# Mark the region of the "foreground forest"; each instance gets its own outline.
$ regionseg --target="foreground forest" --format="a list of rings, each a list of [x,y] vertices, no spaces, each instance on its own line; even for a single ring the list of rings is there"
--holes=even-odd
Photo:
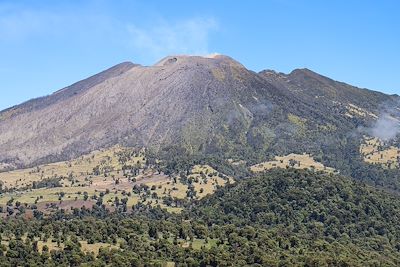
[[[275,169],[262,174],[252,176],[229,185],[202,199],[187,202],[181,213],[169,213],[160,207],[136,203],[131,213],[118,210],[111,214],[103,205],[94,205],[92,209],[74,208],[70,214],[62,210],[48,216],[40,216],[27,220],[21,215],[2,220],[0,227],[1,246],[0,253],[0,266],[280,266],[400,266],[400,228],[399,223],[400,201],[398,197],[342,176],[313,171],[289,169]],[[99,250],[89,252],[84,249],[91,244],[103,244]]]

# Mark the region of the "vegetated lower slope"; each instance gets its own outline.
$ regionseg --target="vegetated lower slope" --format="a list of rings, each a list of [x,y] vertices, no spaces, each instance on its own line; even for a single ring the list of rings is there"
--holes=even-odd
[[[21,216],[28,218],[41,216],[63,209],[68,213],[72,208],[84,206],[90,208],[95,205],[102,206],[111,211],[119,210],[131,213],[138,205],[158,206],[171,212],[179,212],[185,205],[193,200],[198,200],[215,191],[220,187],[230,183],[234,183],[234,179],[208,165],[191,162],[182,167],[179,172],[167,167],[162,161],[148,156],[145,149],[136,150],[119,146],[109,148],[96,151],[73,160],[41,165],[31,168],[4,172],[0,172],[0,218],[7,218]]]
[[[400,225],[398,224],[400,211],[400,198],[357,182],[345,177],[308,171],[291,169],[287,170],[279,169],[256,177],[243,180],[236,185],[219,190],[216,194],[204,200],[199,207],[194,209],[192,216],[200,218],[207,224],[215,224],[222,225],[231,223],[244,228],[249,226],[272,230],[281,231],[281,236],[286,237],[299,238],[304,242],[302,250],[295,246],[296,241],[286,243],[287,254],[301,261],[302,257],[310,253],[321,253],[321,260],[318,265],[332,265],[331,261],[339,256],[347,262],[348,266],[360,265],[368,266],[374,258],[381,264],[391,266],[398,266],[400,257]],[[353,248],[360,250],[355,255]]]
[[[170,214],[160,209],[145,205],[138,206],[132,214],[121,213],[109,214],[103,207],[95,205],[92,211],[82,208],[74,208],[71,215],[61,211],[47,218],[26,220],[19,216],[0,222],[0,237],[1,241],[0,260],[6,265],[40,264],[44,266],[139,266],[144,265],[155,266],[305,266],[399,266],[400,252],[400,228],[398,224],[400,204],[399,198],[385,193],[343,177],[293,169],[285,170],[281,169],[269,172],[262,176],[252,177],[218,190],[216,194],[199,201],[181,214]],[[92,254],[85,250],[103,247]]]
[[[365,138],[364,142],[360,147],[360,153],[364,156],[364,161],[373,164],[377,164],[389,169],[398,168],[400,163],[400,148],[389,144],[386,144],[377,138]]]
[[[331,80],[308,70],[297,70],[287,75],[268,72],[255,73],[229,57],[220,55],[215,57],[170,56],[151,66],[143,66],[125,63],[46,97],[28,102],[0,113],[0,169],[15,168],[71,159],[98,149],[118,144],[140,148],[148,147],[166,159],[172,153],[190,156],[209,155],[223,159],[244,160],[250,166],[281,155],[310,153],[317,162],[334,168],[342,173],[395,189],[399,188],[398,170],[385,170],[378,166],[371,166],[363,160],[359,150],[362,134],[359,129],[372,126],[379,116],[383,104],[394,105],[398,97],[362,89]]]
[[[285,137],[273,144],[277,148],[275,154],[282,156],[289,154],[284,148],[293,147],[284,143],[288,141],[297,144],[298,153],[306,152],[312,154],[317,161],[334,168],[344,174],[367,182],[377,186],[381,186],[396,190],[400,188],[400,182],[398,178],[400,174],[398,170],[388,170],[377,165],[372,165],[364,161],[360,151],[360,146],[364,141],[364,135],[371,135],[371,129],[380,130],[376,129],[377,121],[389,113],[398,123],[399,96],[389,96],[378,92],[362,89],[340,82],[331,79],[306,69],[299,69],[287,74],[279,73],[268,70],[259,73],[269,82],[286,93],[290,99],[295,99],[307,105],[314,113],[318,114],[313,121],[308,120],[311,115],[295,113],[304,120],[297,120],[298,125],[303,128],[303,139],[297,136]],[[392,130],[398,126],[394,126],[387,130]],[[292,148],[290,152],[297,151]],[[293,123],[297,121],[292,118]]]
[[[292,154],[282,157],[275,157],[275,160],[263,162],[250,167],[250,170],[255,173],[264,171],[276,168],[290,168],[288,167],[299,169],[307,169],[319,171],[323,171],[328,173],[332,173],[337,172],[332,168],[325,166],[319,162],[316,162],[309,154],[303,153],[305,154]]]

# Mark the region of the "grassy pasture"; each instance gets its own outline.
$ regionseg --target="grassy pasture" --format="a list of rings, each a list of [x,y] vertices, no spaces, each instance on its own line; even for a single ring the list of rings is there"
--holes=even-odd
[[[347,112],[344,114],[348,117],[353,118],[354,116],[361,117],[366,117],[368,116],[377,119],[378,117],[377,115],[366,110],[353,104],[349,104],[345,107],[347,108]]]
[[[386,168],[399,168],[400,164],[399,165],[400,159],[400,149],[396,147],[392,146],[385,146],[384,142],[378,138],[364,137],[364,143],[360,147],[360,152],[363,157],[365,162],[372,164],[379,164]]]
[[[85,179],[89,176],[100,176],[95,174],[94,173],[94,168],[98,168],[99,172],[107,171],[111,176],[121,171],[123,166],[126,165],[142,167],[146,160],[144,156],[144,151],[140,151],[134,154],[131,154],[130,150],[119,146],[116,146],[111,148],[92,152],[92,153],[70,161],[66,161],[42,165],[32,168],[4,172],[0,173],[0,180],[3,184],[3,187],[12,188],[22,188],[32,186],[33,182],[37,182],[56,177],[64,177],[66,178],[73,176],[76,181],[85,184]],[[68,186],[68,180],[64,178],[63,182]],[[123,155],[127,153],[127,157]]]
[[[208,165],[195,165],[192,169],[187,177],[188,179],[192,180],[192,184],[196,193],[196,198],[200,199],[206,196],[206,195],[214,193],[218,186],[225,186],[227,182],[232,183],[234,182],[233,178],[229,177],[220,177],[220,173]],[[181,199],[185,199],[187,196],[187,192],[189,188],[189,184],[183,184],[179,177],[175,177],[175,179],[166,180],[148,184],[150,187],[154,185],[155,189],[154,192],[159,196],[164,196],[169,195],[176,198]]]
[[[146,159],[143,151],[133,153],[131,150],[117,146],[109,149],[100,150],[73,160],[43,165],[33,168],[0,173],[0,181],[4,188],[13,189],[0,195],[0,206],[20,204],[29,208],[35,205],[40,211],[51,212],[56,204],[56,208],[62,208],[66,210],[84,205],[89,207],[100,200],[108,207],[112,208],[123,199],[127,199],[126,205],[129,209],[134,205],[140,203],[154,206],[158,205],[172,212],[179,212],[182,208],[173,206],[168,206],[163,203],[163,197],[170,197],[183,200],[189,197],[200,199],[213,192],[220,186],[234,182],[232,178],[219,173],[209,165],[195,165],[187,175],[186,180],[182,180],[180,176],[172,177],[157,172],[150,167],[145,167]],[[60,183],[55,187],[44,187],[38,188],[34,186],[49,179],[55,179]],[[134,192],[133,187],[144,185],[151,189],[147,192]],[[132,173],[132,169],[137,169],[136,173]]]
[[[324,166],[322,163],[315,161],[311,155],[305,153],[303,154],[293,154],[293,153],[286,156],[276,156],[275,159],[276,160],[263,162],[252,166],[250,168],[252,172],[261,172],[275,168],[283,168],[292,167],[298,169],[312,169],[320,171],[332,172],[336,171],[333,168]]]

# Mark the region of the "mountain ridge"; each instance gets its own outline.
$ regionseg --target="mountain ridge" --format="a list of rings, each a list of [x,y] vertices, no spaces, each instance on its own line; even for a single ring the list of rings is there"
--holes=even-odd
[[[133,67],[138,65],[131,62],[122,62],[96,74],[72,84],[66,87],[61,89],[54,92],[49,95],[31,99],[27,101],[22,103],[0,111],[0,113],[11,111],[16,108],[23,109],[29,111],[35,108],[39,108],[47,105],[55,103],[61,100],[66,97],[70,97],[78,93],[86,90],[112,77],[117,76],[123,73]],[[18,113],[13,113],[13,115],[20,114]]]
[[[323,149],[343,142],[343,136],[355,133],[359,127],[370,127],[380,115],[381,106],[390,102],[396,102],[396,97],[338,82],[307,69],[297,69],[288,74],[269,71],[253,72],[229,56],[217,55],[208,57],[179,55],[165,57],[152,66],[141,66],[127,61],[42,98],[31,100],[0,112],[0,161],[18,167],[29,166],[74,158],[100,148],[109,147],[116,144],[135,147],[150,147],[158,151],[171,147],[181,147],[190,154],[213,154],[225,157],[242,157],[254,162],[278,155],[305,152],[320,154]]]

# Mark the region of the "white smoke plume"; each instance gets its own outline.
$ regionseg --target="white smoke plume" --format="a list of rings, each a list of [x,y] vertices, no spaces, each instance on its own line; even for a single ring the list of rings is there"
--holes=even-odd
[[[381,140],[388,141],[394,139],[399,133],[400,135],[400,122],[398,119],[387,113],[381,115],[374,125],[370,130],[370,135],[380,138]]]
[[[378,119],[374,124],[368,131],[371,136],[377,137],[385,141],[389,141],[395,139],[400,133],[400,100],[397,99],[390,103],[386,103],[381,110],[380,115]]]

